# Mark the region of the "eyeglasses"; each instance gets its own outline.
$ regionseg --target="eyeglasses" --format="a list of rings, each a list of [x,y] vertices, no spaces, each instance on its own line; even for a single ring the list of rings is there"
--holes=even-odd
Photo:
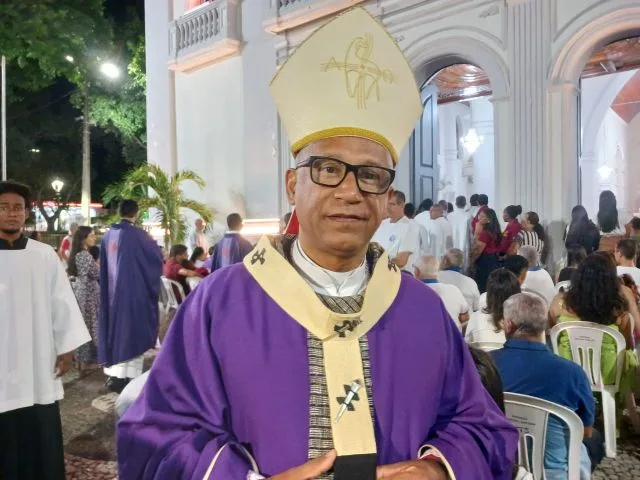
[[[11,213],[16,214],[20,214],[25,212],[25,208],[24,206],[16,205],[12,206],[6,205],[0,205],[0,214],[6,215],[7,214]]]
[[[378,195],[386,193],[390,187],[395,177],[395,171],[387,168],[367,165],[353,165],[334,158],[318,156],[311,156],[304,162],[296,166],[296,170],[302,168],[309,167],[312,181],[319,185],[334,188],[338,187],[344,180],[349,172],[353,172],[359,190],[363,193],[374,194]]]

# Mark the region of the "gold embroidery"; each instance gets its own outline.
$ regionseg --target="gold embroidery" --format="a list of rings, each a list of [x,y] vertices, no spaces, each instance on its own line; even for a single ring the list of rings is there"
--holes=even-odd
[[[376,100],[380,102],[380,79],[389,85],[395,81],[395,77],[392,71],[381,67],[371,59],[373,48],[373,36],[367,33],[362,37],[355,38],[348,47],[343,63],[339,63],[334,56],[326,63],[321,66],[324,72],[331,70],[339,70],[344,71],[347,94],[351,98],[355,98],[359,109],[366,109],[368,101],[373,94]]]

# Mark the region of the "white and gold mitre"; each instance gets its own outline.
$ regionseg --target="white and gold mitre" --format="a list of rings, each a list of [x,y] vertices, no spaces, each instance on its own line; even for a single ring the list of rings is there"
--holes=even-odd
[[[292,145],[294,154],[310,143],[321,139],[338,136],[356,136],[373,140],[387,147],[396,165],[399,154],[412,132],[422,112],[420,96],[412,70],[396,42],[378,21],[362,8],[356,8],[339,15],[317,30],[297,49],[274,76],[270,88],[281,118]]]

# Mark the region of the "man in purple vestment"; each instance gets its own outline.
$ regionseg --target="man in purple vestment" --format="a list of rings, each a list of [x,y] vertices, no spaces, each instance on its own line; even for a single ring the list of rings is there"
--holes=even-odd
[[[400,272],[380,246],[369,242],[385,215],[399,153],[423,109],[412,72],[391,36],[364,9],[353,9],[326,24],[301,45],[276,75],[271,87],[297,163],[286,175],[286,189],[290,203],[295,206],[291,225],[299,225],[299,231],[262,239],[243,262],[211,274],[183,304],[172,325],[140,397],[118,424],[118,457],[120,479],[189,479],[236,480],[252,479],[415,480],[511,480],[518,434],[484,389],[465,343],[437,295],[411,276]],[[346,68],[359,61],[363,69]]]
[[[250,242],[243,238],[240,232],[243,225],[243,218],[237,213],[232,213],[227,218],[228,231],[224,235],[223,239],[216,244],[212,257],[211,264],[211,272],[215,271],[223,267],[235,264],[241,262],[243,259],[252,249]]]
[[[99,344],[98,352],[99,362],[104,365],[108,388],[119,393],[129,381],[142,373],[143,361],[142,354],[156,345],[159,325],[159,311],[158,304],[163,263],[161,250],[158,244],[144,231],[134,225],[138,215],[138,204],[132,200],[124,200],[120,206],[121,222],[113,225],[102,240],[100,261],[101,269],[100,287]]]

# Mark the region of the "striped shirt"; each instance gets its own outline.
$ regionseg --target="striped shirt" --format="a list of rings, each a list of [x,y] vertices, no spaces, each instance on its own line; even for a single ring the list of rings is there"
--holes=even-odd
[[[535,247],[537,251],[539,256],[541,257],[544,246],[544,242],[538,235],[535,231],[531,231],[521,230],[518,235],[516,241],[521,246],[530,246]]]

